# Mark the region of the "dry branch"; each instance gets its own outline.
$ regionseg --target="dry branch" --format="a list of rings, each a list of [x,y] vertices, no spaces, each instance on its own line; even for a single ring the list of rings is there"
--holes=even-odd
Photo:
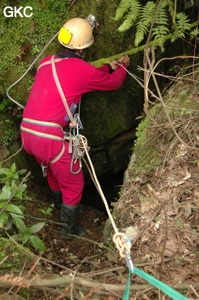
[[[52,279],[42,279],[38,277],[33,280],[29,280],[25,279],[18,284],[25,286],[29,286],[29,288],[33,288],[37,289],[49,287],[50,288],[65,287],[71,283],[78,286],[82,289],[95,289],[95,293],[99,293],[98,292],[102,293],[102,291],[107,292],[107,291],[114,292],[112,291],[123,292],[125,289],[125,285],[106,284],[81,278],[75,277],[74,278],[71,274],[70,276],[61,277]],[[151,285],[147,284],[133,284],[129,287],[131,291],[140,290],[145,290],[152,287]],[[9,288],[14,283],[13,281],[15,281],[17,286],[18,280],[14,280],[14,277],[12,282],[4,280],[4,277],[0,277],[0,288]],[[195,289],[199,289],[199,285],[181,284],[177,284],[172,286],[173,288],[178,290],[191,288],[189,287],[191,286]]]

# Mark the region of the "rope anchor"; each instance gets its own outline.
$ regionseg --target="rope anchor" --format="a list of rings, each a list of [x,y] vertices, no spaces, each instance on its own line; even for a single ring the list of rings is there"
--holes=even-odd
[[[119,251],[120,257],[125,258],[129,271],[132,275],[134,272],[134,267],[132,259],[130,253],[131,246],[131,242],[129,238],[126,237],[124,233],[118,232],[116,232],[113,237],[113,242],[114,242],[116,246]]]

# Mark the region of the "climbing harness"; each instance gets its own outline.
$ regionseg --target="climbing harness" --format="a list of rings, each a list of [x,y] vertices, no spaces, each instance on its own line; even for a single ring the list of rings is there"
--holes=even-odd
[[[69,135],[71,138],[69,142],[69,153],[72,153],[72,158],[70,168],[70,172],[73,174],[77,174],[81,171],[82,167],[81,159],[84,155],[84,148],[82,144],[81,143],[79,131],[84,128],[83,127],[80,118],[79,114],[76,113],[73,118],[73,116],[68,105],[66,98],[61,86],[57,73],[55,63],[55,59],[54,54],[51,58],[52,71],[54,79],[56,85],[65,108],[70,121],[69,127],[70,129],[70,135]],[[77,161],[78,159],[79,161],[79,168],[77,171],[73,171],[73,166]]]

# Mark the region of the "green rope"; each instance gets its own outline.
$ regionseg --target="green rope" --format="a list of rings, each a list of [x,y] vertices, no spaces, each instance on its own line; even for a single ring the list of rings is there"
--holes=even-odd
[[[134,273],[148,282],[163,292],[167,295],[172,299],[177,300],[188,300],[188,298],[187,298],[173,289],[162,282],[158,280],[152,276],[139,269],[135,267],[134,268]],[[130,277],[132,273],[129,269],[128,281],[127,282],[125,291],[122,300],[127,300],[129,299],[130,289]]]
[[[130,289],[130,279],[132,272],[129,270],[128,280],[126,284],[126,286],[122,300],[128,300],[129,299]]]

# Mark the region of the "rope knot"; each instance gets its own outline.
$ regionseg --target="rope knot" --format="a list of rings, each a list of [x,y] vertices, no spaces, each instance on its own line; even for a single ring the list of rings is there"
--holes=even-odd
[[[131,243],[130,239],[126,237],[124,233],[118,232],[114,234],[113,238],[113,242],[114,242],[116,246],[119,251],[121,259],[122,258],[126,258],[126,253],[127,251],[130,255]]]

